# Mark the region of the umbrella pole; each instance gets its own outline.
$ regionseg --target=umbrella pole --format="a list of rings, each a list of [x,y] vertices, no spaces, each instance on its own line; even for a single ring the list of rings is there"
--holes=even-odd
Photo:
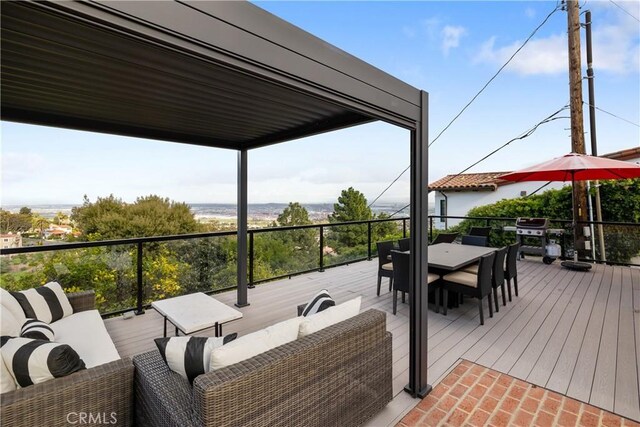
[[[577,215],[578,215],[575,197],[574,195],[575,185],[575,172],[573,171],[571,172],[572,180],[572,220],[574,243],[574,254],[573,258],[574,262],[578,262],[578,251],[577,247],[578,241],[577,236],[578,232],[577,227]]]

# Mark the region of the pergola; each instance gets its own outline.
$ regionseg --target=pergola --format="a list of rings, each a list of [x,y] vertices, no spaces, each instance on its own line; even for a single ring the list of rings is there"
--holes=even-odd
[[[427,125],[428,95],[247,2],[138,1],[134,2],[82,1],[48,2],[3,2],[1,22],[1,116],[2,120],[232,149],[238,151],[238,253],[237,306],[247,305],[247,156],[250,149],[378,120],[411,130],[411,276],[415,284],[410,295],[410,376],[407,391],[421,398],[431,390],[427,382]]]

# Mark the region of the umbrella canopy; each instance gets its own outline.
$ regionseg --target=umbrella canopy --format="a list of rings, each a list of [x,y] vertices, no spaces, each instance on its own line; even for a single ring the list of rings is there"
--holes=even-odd
[[[500,176],[500,179],[517,182],[526,181],[561,181],[606,180],[635,178],[640,177],[640,165],[627,162],[581,154],[575,153],[570,153],[561,157],[524,169],[506,174]]]

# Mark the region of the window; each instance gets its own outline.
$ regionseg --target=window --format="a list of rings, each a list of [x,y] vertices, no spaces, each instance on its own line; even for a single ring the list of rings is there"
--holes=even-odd
[[[440,213],[441,217],[440,218],[440,222],[444,222],[447,220],[443,217],[447,215],[446,210],[446,201],[445,199],[441,199],[440,202]]]

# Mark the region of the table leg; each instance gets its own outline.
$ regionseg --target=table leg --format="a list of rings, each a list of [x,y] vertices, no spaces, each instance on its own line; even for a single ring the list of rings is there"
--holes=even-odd
[[[215,337],[220,337],[222,334],[222,325],[218,323],[216,323],[215,326]]]
[[[164,330],[163,337],[167,337],[167,319],[168,318],[164,317]]]
[[[179,331],[177,325],[175,328],[175,336],[179,336]]]

